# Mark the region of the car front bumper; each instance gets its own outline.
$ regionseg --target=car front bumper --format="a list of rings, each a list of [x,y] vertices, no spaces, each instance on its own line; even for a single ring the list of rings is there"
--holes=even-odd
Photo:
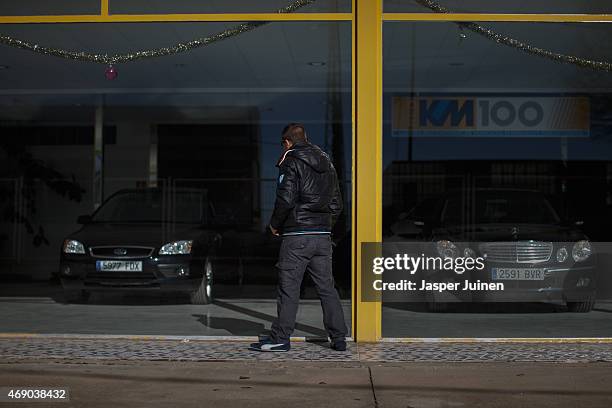
[[[589,300],[596,293],[597,275],[597,267],[592,263],[582,265],[578,264],[570,267],[546,266],[536,266],[545,269],[543,280],[493,280],[491,269],[495,267],[518,267],[514,265],[493,265],[489,264],[481,271],[474,271],[459,275],[445,271],[434,272],[428,276],[428,280],[439,282],[452,282],[459,283],[457,291],[434,292],[429,294],[428,299],[443,302],[533,302],[550,301],[577,302]],[[483,288],[465,290],[466,281],[472,284],[480,283]],[[492,289],[490,284],[501,284]],[[520,265],[524,268],[530,266]]]
[[[59,273],[63,287],[67,290],[115,291],[120,290],[149,290],[169,292],[190,292],[195,290],[200,286],[203,275],[203,262],[195,259],[190,256],[163,256],[129,260],[142,261],[142,271],[100,271],[96,269],[96,260],[88,256],[71,255],[62,257],[60,264],[60,269]]]

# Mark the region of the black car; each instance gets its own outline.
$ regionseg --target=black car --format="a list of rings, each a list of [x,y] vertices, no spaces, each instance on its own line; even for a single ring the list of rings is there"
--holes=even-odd
[[[91,291],[146,290],[189,293],[192,304],[206,304],[212,301],[213,259],[219,245],[220,235],[213,230],[213,211],[205,190],[193,189],[176,189],[170,193],[166,190],[154,188],[120,190],[111,196],[91,215],[79,216],[78,221],[84,227],[66,237],[62,247],[59,273],[67,301],[86,300]]]
[[[563,221],[543,194],[536,191],[512,189],[476,189],[468,192],[459,190],[427,199],[402,216],[390,227],[391,233],[384,241],[388,243],[427,242],[440,257],[483,257],[485,265],[484,269],[460,275],[438,271],[430,272],[440,281],[468,279],[487,283],[504,282],[505,291],[472,292],[466,299],[465,293],[451,293],[435,294],[428,300],[431,308],[435,310],[443,309],[448,301],[514,302],[565,301],[570,312],[588,312],[593,308],[596,289],[597,267],[596,254],[587,237],[580,229],[581,221]]]

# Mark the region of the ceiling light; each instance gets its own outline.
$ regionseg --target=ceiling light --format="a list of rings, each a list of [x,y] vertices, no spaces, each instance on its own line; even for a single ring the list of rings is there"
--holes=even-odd
[[[308,65],[318,67],[327,65],[326,64],[326,62],[320,61],[311,61],[313,62],[308,62]]]

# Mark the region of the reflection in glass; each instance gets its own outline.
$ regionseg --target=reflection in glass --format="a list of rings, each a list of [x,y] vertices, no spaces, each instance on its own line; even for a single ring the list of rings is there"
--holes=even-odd
[[[2,323],[6,331],[120,334],[219,335],[257,335],[265,331],[276,312],[277,259],[280,241],[267,231],[278,175],[275,165],[282,149],[278,142],[281,130],[288,122],[304,122],[311,140],[329,153],[339,174],[346,207],[334,233],[334,278],[340,289],[347,318],[350,314],[351,68],[351,32],[350,23],[271,23],[240,36],[180,54],[117,66],[118,78],[106,79],[103,66],[66,60],[10,48],[3,50],[11,65],[0,77],[0,126],[3,136],[0,146],[0,185],[2,214],[11,214],[0,219],[1,293],[10,309]],[[93,50],[115,53],[154,48],[224,31],[226,23],[155,24],[5,25],[5,33],[31,41],[51,37],[55,45],[67,49],[76,37]],[[314,284],[304,282],[297,336],[325,336]],[[14,302],[14,296],[45,298],[27,311]],[[92,191],[101,191],[106,202],[96,211]],[[81,243],[83,252],[69,251],[78,244],[65,245],[66,240]],[[78,287],[63,287],[61,281],[83,284]],[[66,306],[75,312],[65,315]]]
[[[487,255],[487,269],[476,278],[486,283],[498,278],[517,291],[509,297],[492,297],[485,302],[475,294],[461,297],[461,302],[446,302],[444,296],[417,304],[390,302],[383,306],[383,335],[393,337],[557,337],[610,336],[601,326],[609,324],[609,301],[612,297],[612,281],[607,273],[612,260],[607,250],[594,254],[598,243],[612,241],[610,233],[612,155],[610,109],[612,78],[609,72],[582,68],[529,54],[464,30],[456,23],[388,23],[384,25],[383,231],[384,243],[443,242],[448,253]],[[482,23],[494,31],[547,50],[603,62],[609,60],[608,46],[594,47],[599,38],[611,35],[608,24],[575,25],[510,23]],[[571,312],[589,313],[577,323],[570,326],[561,315]],[[445,312],[435,322],[426,316],[432,312]]]

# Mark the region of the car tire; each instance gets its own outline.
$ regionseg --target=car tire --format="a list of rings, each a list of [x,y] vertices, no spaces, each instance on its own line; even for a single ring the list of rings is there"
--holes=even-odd
[[[81,303],[85,302],[89,299],[90,295],[90,292],[85,290],[64,290],[64,299],[66,303]]]
[[[576,313],[586,313],[590,312],[593,308],[595,302],[594,297],[590,297],[588,300],[579,302],[567,302],[567,307],[569,312]]]
[[[204,269],[202,278],[200,286],[194,291],[190,293],[191,304],[198,305],[203,305],[210,304],[212,300],[212,292],[213,272],[213,268],[211,260],[207,258],[204,263]]]

